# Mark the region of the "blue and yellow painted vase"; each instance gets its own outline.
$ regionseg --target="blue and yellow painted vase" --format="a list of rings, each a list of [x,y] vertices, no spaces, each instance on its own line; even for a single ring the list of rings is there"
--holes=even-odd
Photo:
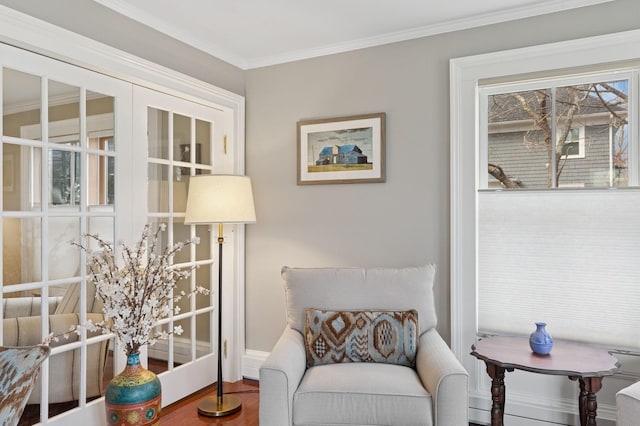
[[[105,401],[107,424],[114,426],[134,426],[159,425],[161,406],[161,384],[155,373],[143,368],[140,362],[138,353],[127,355],[127,365],[123,371],[112,379],[107,387]]]

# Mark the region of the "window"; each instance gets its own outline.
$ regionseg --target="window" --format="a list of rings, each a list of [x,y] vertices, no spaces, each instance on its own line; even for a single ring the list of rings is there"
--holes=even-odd
[[[615,392],[640,377],[638,358],[640,336],[637,332],[640,264],[636,261],[640,238],[640,217],[635,213],[640,202],[637,92],[640,34],[636,31],[451,60],[451,347],[469,372],[470,412],[472,422],[489,420],[491,402],[486,390],[491,386],[482,364],[468,357],[469,348],[481,333],[530,334],[535,320],[553,324],[553,338],[579,340],[630,351],[616,353],[624,373],[613,377],[598,395],[603,407],[615,413]],[[575,424],[578,407],[565,405],[576,391],[551,377],[534,378],[510,375],[511,415],[515,423],[530,416],[557,424]],[[530,117],[513,120],[488,118],[493,95],[505,97],[525,92],[524,99],[545,100],[550,115],[539,124],[551,126],[547,133],[555,139],[540,141]],[[616,106],[611,110],[581,108],[570,125],[552,96],[562,100],[563,91],[580,90],[591,84],[591,95],[602,96],[601,105]],[[517,135],[520,163],[510,162],[497,151],[501,142]],[[487,171],[490,162],[499,167],[510,180],[524,182],[514,190],[490,190],[507,186]],[[609,165],[595,162],[592,150],[603,139],[609,140]],[[547,162],[532,162],[540,153],[523,143],[527,131],[531,140],[544,143],[536,147],[547,155],[549,167],[556,167],[555,173],[546,169]],[[586,163],[584,178],[571,181],[569,171]],[[584,139],[584,158],[575,158],[575,128],[580,142]],[[558,150],[553,141],[561,140],[562,129],[567,129],[566,150]],[[555,393],[541,397],[540,389],[556,389]],[[557,189],[570,184],[591,189]],[[603,418],[615,421],[615,415],[607,416],[603,409]],[[610,85],[606,95],[602,83]]]
[[[583,305],[597,305],[601,300],[600,285],[616,270],[616,286],[622,294],[635,294],[635,280],[628,280],[625,270],[630,267],[628,247],[638,247],[638,235],[628,230],[632,221],[628,216],[640,199],[637,191],[618,194],[607,191],[575,191],[558,193],[557,188],[570,189],[587,188],[604,189],[630,186],[629,175],[637,177],[640,171],[630,167],[630,152],[637,152],[638,141],[629,137],[637,120],[629,115],[629,105],[638,100],[630,99],[638,74],[634,71],[614,70],[605,74],[564,75],[552,79],[519,81],[480,87],[478,118],[484,130],[479,137],[480,152],[486,152],[486,157],[478,156],[478,172],[487,179],[479,182],[477,197],[477,292],[478,331],[490,333],[522,333],[540,312],[536,303],[544,303],[545,321],[554,323],[557,336],[589,342],[594,331],[578,325],[580,318],[565,310],[565,300],[581,300]],[[612,323],[621,324],[635,315],[624,308],[618,308],[598,331],[598,342],[613,347],[640,347],[640,342],[630,333],[609,330]],[[503,323],[505,312],[513,312],[513,320]],[[514,189],[518,191],[486,191],[499,188]],[[546,301],[548,294],[554,294],[553,301]],[[529,189],[546,190],[533,192]]]
[[[481,102],[485,103],[486,112],[480,119],[485,121],[486,135],[481,141],[481,149],[487,151],[488,176],[485,188],[538,189],[565,187],[625,187],[629,185],[627,176],[629,147],[628,142],[629,77],[624,79],[608,79],[604,76],[567,77],[553,81],[515,83],[481,88]]]
[[[584,142],[584,133],[585,127],[581,126],[578,128],[569,128],[567,131],[566,137],[561,149],[561,156],[568,158],[566,159],[583,158],[585,157],[584,150],[585,145]],[[562,134],[557,134],[556,138],[563,138]]]

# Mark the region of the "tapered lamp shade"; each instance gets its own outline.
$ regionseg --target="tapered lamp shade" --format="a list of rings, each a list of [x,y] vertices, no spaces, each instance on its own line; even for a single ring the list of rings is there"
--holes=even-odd
[[[251,183],[250,178],[246,176],[230,175],[200,175],[190,177],[185,219],[185,224],[239,223],[256,223],[256,218]]]

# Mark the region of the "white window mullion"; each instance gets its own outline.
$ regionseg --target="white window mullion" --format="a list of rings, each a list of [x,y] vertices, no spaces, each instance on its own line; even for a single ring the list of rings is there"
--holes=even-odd
[[[488,166],[489,162],[488,155],[488,137],[489,133],[488,128],[489,128],[488,121],[488,101],[489,97],[486,91],[482,91],[479,96],[479,101],[478,110],[480,119],[478,120],[479,126],[479,146],[476,147],[479,167],[478,170],[479,174],[477,178],[478,184],[478,188],[488,188]]]
[[[557,156],[557,122],[556,111],[557,107],[556,90],[556,86],[552,86],[550,90],[551,90],[551,120],[550,118],[552,140],[550,149],[549,158],[551,174],[551,188],[557,188],[557,166],[556,162]]]
[[[174,242],[173,215],[174,209],[174,187],[173,183],[174,177],[174,146],[175,142],[174,137],[174,125],[175,115],[173,111],[168,111],[168,141],[167,145],[169,162],[167,174],[168,206],[168,217],[166,218],[167,228],[167,244],[170,245]],[[174,357],[176,340],[175,335],[171,332],[168,342],[168,367],[171,372],[174,367]],[[173,299],[175,290],[171,290],[171,295],[169,321],[168,325],[169,331],[172,331],[174,326],[174,304]]]
[[[640,115],[640,70],[635,70],[629,80],[629,100],[628,125],[629,131],[628,164],[629,186],[640,186],[640,122],[639,113]]]
[[[40,224],[41,234],[41,249],[40,253],[41,271],[41,275],[40,280],[46,282],[48,278],[48,261],[47,257],[48,249],[48,209],[49,205],[48,201],[50,188],[48,183],[49,169],[49,148],[48,139],[49,135],[48,120],[48,79],[44,76],[41,80],[41,114],[40,118],[41,128],[42,147],[41,160],[41,194],[40,206],[42,215]],[[40,414],[42,420],[48,418],[49,390],[49,358],[42,364],[40,376],[41,378],[41,397]],[[49,322],[44,320],[48,318],[48,313],[47,304],[43,303],[41,306],[41,320],[42,335],[45,336],[49,334]],[[43,301],[48,299],[48,286],[43,286],[41,290],[41,296]]]
[[[86,88],[81,86],[80,91],[79,119],[80,119],[79,133],[80,161],[80,204],[79,208],[80,212],[80,239],[87,232],[88,228],[87,222],[88,200],[88,181],[89,177],[88,156],[87,120],[86,101]],[[87,375],[87,330],[83,327],[81,330],[80,339],[83,343],[80,348],[80,388],[79,399],[80,407],[84,407],[86,403],[87,389],[86,391]],[[80,266],[80,271],[83,281],[80,286],[79,320],[80,324],[85,324],[87,319],[87,291],[86,286],[91,284],[87,283],[86,278],[86,266],[81,259]]]
[[[2,78],[4,71],[4,67],[0,65],[0,99],[4,99],[4,78]],[[4,318],[4,292],[0,290],[0,318]],[[0,120],[0,142],[0,147],[4,147],[4,135],[3,120]],[[2,226],[0,226],[0,240],[4,241],[4,216]],[[4,194],[0,199],[0,212],[4,212]],[[0,344],[3,344],[4,340],[4,335],[3,331],[4,327],[0,327]],[[0,264],[0,276],[4,276],[4,260]],[[0,244],[0,259],[4,259],[4,253],[3,248],[4,244]],[[0,176],[0,187],[4,188],[3,172]],[[0,111],[4,118],[4,107],[3,103],[0,103]],[[0,153],[0,157],[4,163],[4,149]],[[4,164],[3,169],[4,171]]]

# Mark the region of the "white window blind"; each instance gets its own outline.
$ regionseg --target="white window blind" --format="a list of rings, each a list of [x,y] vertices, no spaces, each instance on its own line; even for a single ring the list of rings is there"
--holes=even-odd
[[[547,329],[553,337],[582,341],[625,349],[640,349],[640,189],[619,190],[483,191],[478,192],[478,331],[482,333],[528,334],[535,329],[534,321],[547,321]]]

